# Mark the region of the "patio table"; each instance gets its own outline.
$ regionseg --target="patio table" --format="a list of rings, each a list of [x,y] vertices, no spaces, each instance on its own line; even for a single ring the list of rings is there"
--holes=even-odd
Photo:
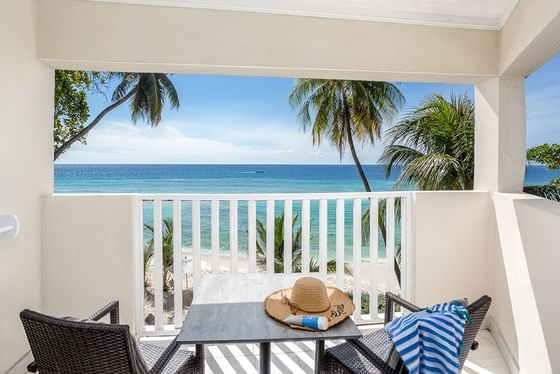
[[[277,289],[291,287],[301,274],[211,274],[202,276],[197,286],[192,303],[176,341],[181,344],[195,344],[197,354],[204,355],[204,344],[255,343],[259,344],[260,356],[259,363],[260,373],[270,373],[271,342],[296,341],[316,341],[315,370],[317,372],[320,358],[324,352],[324,341],[334,339],[359,339],[362,335],[351,318],[325,331],[307,331],[291,328],[267,316],[264,310],[264,298]]]

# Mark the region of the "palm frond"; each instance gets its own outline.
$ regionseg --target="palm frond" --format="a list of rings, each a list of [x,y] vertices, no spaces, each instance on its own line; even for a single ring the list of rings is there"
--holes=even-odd
[[[560,187],[553,185],[547,184],[549,185],[542,185],[524,186],[524,192],[530,194],[554,201],[560,202]]]
[[[472,189],[474,178],[474,104],[467,94],[457,96],[452,94],[449,100],[439,94],[434,94],[427,97],[420,106],[411,110],[394,126],[386,132],[385,150],[380,160],[386,164],[386,178],[390,175],[395,165],[403,166],[394,188],[398,188],[404,184],[415,184],[419,189],[436,190],[447,190]]]

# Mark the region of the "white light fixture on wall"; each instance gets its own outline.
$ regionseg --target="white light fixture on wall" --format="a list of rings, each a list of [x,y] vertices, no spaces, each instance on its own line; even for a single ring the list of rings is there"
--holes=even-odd
[[[13,240],[17,236],[19,229],[19,222],[17,218],[14,214],[0,214],[0,240]]]

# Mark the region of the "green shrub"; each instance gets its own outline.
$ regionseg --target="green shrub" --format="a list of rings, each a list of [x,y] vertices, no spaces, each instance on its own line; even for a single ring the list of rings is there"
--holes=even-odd
[[[370,302],[370,297],[369,292],[362,290],[361,303],[361,314],[370,314],[369,306]],[[378,313],[383,313],[385,310],[385,297],[384,293],[377,294]],[[350,299],[353,299],[353,292],[344,292]],[[400,311],[400,308],[397,304],[395,307],[395,311]]]

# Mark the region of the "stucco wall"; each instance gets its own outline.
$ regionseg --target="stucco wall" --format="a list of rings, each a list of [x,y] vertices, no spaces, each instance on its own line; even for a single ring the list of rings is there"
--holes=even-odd
[[[491,310],[491,316],[497,326],[507,348],[506,355],[511,355],[521,373],[560,373],[560,359],[556,353],[560,351],[558,340],[560,333],[560,324],[558,320],[560,302],[557,296],[557,287],[560,282],[560,273],[557,268],[560,263],[560,204],[524,194],[493,194],[492,198],[495,215],[495,229],[496,237],[489,252],[490,278],[490,291],[494,298],[494,304]]]
[[[43,259],[42,274],[43,310],[47,313],[58,315],[87,316],[115,298],[120,301],[121,323],[134,326],[134,259],[133,255],[134,241],[134,198],[130,195],[54,195],[43,198]]]
[[[419,192],[415,194],[415,230],[413,241],[415,248],[415,279],[414,290],[415,300],[418,305],[430,305],[446,300],[466,297],[472,300],[488,292],[487,288],[488,270],[486,260],[486,253],[488,244],[489,204],[488,192]]]
[[[40,196],[52,192],[52,164],[53,70],[35,59],[35,31],[34,24],[35,2],[31,0],[0,1],[0,79],[2,86],[0,93],[0,213],[16,213],[22,226],[20,232],[15,241],[0,241],[0,373],[5,372],[10,365],[27,351],[28,347],[18,315],[19,311],[25,308],[39,309],[41,305],[40,282],[41,245],[40,228],[41,213]]]
[[[499,65],[500,75],[523,77],[527,76],[553,56],[560,51],[560,1],[556,0],[519,0],[518,4],[508,19],[500,33],[500,61]]]
[[[41,0],[38,20],[39,34],[38,56],[57,67],[86,67],[90,69],[153,70],[171,72],[192,72],[281,76],[425,81],[478,81],[498,74],[498,32],[322,18],[197,9],[177,7],[130,5],[78,0]]]

